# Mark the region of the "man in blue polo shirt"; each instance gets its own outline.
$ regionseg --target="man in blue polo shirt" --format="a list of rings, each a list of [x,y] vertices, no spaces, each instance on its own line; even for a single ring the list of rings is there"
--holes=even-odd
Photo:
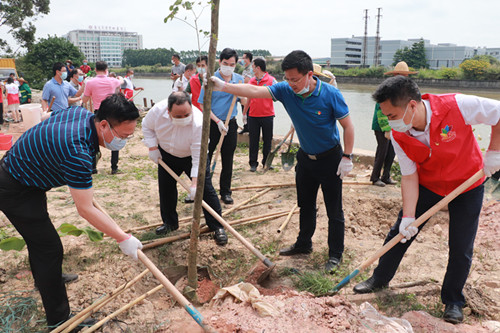
[[[293,51],[284,58],[282,65],[285,75],[285,81],[267,87],[250,85],[236,85],[225,82],[214,76],[210,79],[215,83],[214,89],[241,96],[252,98],[270,98],[282,102],[295,127],[301,146],[297,154],[296,179],[297,198],[300,209],[300,230],[295,244],[280,251],[280,255],[308,254],[312,252],[312,239],[316,226],[316,201],[319,185],[322,189],[329,222],[328,237],[329,259],[325,265],[325,271],[333,272],[340,263],[344,248],[344,217],[342,207],[342,178],[352,170],[352,153],[354,142],[354,129],[347,106],[341,93],[334,87],[319,80],[313,74],[313,63],[309,55],[302,51]],[[343,128],[343,150],[340,142],[337,120]]]
[[[55,97],[55,99],[51,109],[53,110],[68,109],[68,97],[80,97],[84,91],[85,83],[77,90],[71,86],[71,85],[66,79],[69,74],[64,64],[60,62],[56,62],[53,66],[53,73],[54,77],[45,83],[42,94],[42,108],[44,112],[51,112],[48,109],[53,97]]]
[[[116,94],[108,97],[101,104],[98,115],[93,114],[81,107],[76,106],[52,112],[51,117],[26,131],[0,161],[0,208],[24,239],[27,244],[31,269],[45,309],[48,327],[54,328],[68,319],[71,314],[65,287],[61,275],[61,268],[63,256],[63,247],[58,233],[54,227],[48,214],[46,192],[52,188],[67,185],[80,215],[95,227],[116,240],[125,254],[137,259],[137,250],[143,247],[140,241],[125,232],[112,220],[93,206],[92,167],[92,160],[100,145],[111,150],[117,150],[124,147],[128,138],[133,135],[139,115],[137,108],[122,95]]]
[[[238,128],[236,120],[237,112],[237,105],[235,103],[231,112],[228,129],[225,128],[224,124],[228,115],[229,109],[232,103],[233,95],[229,93],[220,91],[213,91],[212,96],[211,109],[212,107],[211,117],[209,151],[209,159],[211,160],[213,154],[217,147],[222,133],[227,132],[221,148],[221,154],[222,168],[219,181],[221,200],[227,204],[233,204],[231,185],[234,152],[237,144],[237,130]],[[219,62],[221,67],[216,71],[215,75],[220,81],[235,84],[244,82],[242,75],[234,73],[234,71],[238,58],[237,52],[230,48],[226,48],[221,52]],[[202,88],[198,101],[202,106],[203,102],[204,90]]]

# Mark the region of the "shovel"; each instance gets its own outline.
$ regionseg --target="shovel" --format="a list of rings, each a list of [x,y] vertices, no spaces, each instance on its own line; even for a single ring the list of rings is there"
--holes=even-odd
[[[286,152],[281,153],[281,156],[282,166],[285,171],[289,171],[294,166],[295,162],[295,157],[296,153],[295,152],[291,152],[292,145],[294,134],[294,132],[292,132],[288,148]]]
[[[484,176],[483,170],[481,169],[451,192],[423,214],[413,222],[410,226],[418,227],[440,210],[464,191]],[[336,293],[352,279],[378,259],[398,243],[405,237],[401,234],[398,234],[376,252],[331,290],[331,293]]]
[[[273,159],[278,151],[285,142],[290,135],[294,132],[294,127],[291,127],[291,128],[284,138],[268,156],[267,156],[264,167],[264,171],[267,171],[271,167]]]
[[[265,280],[270,274],[276,265],[273,263],[259,251],[248,241],[243,237],[227,222],[214,210],[204,201],[202,201],[202,205],[205,210],[215,218],[236,238],[248,249],[264,263],[267,269],[262,272],[257,281],[259,283]],[[159,163],[178,183],[188,191],[189,191],[189,187],[170,167],[159,158]]]
[[[485,181],[484,186],[485,192],[485,196],[487,199],[491,199],[500,200],[500,182],[499,180],[500,172],[497,172]]]

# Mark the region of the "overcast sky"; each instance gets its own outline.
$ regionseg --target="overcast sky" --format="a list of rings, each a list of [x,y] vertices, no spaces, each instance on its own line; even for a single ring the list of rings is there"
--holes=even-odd
[[[382,7],[382,17],[380,23],[380,34],[382,39],[406,39],[423,37],[433,43],[451,43],[468,46],[500,47],[499,23],[500,0],[480,0],[471,2],[462,0],[421,0],[417,1],[393,0],[351,0],[345,1],[323,0],[247,0],[221,0],[220,5],[218,50],[227,47],[241,49],[267,49],[274,55],[285,55],[294,49],[302,49],[314,57],[330,57],[330,39],[337,37],[363,36],[364,30],[364,9],[369,9],[368,34],[375,35],[377,21],[376,16],[378,7]],[[164,24],[163,19],[170,13],[168,8],[175,0],[141,0],[137,1],[95,0],[77,1],[51,0],[50,13],[36,21],[37,37],[46,37],[50,34],[61,36],[74,29],[87,29],[90,25],[123,27],[128,31],[137,32],[142,35],[144,48],[171,47],[177,50],[192,50],[197,48],[195,31],[185,23],[175,20]],[[200,19],[201,29],[210,30],[210,12],[207,8]],[[192,15],[187,13],[188,22],[193,22]],[[208,50],[208,42],[203,49]],[[6,30],[0,30],[3,35]]]

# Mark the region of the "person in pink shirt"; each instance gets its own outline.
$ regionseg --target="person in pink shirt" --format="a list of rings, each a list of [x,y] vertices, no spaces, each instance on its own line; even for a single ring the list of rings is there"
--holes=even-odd
[[[98,110],[101,103],[105,98],[117,92],[124,80],[120,78],[116,79],[108,76],[107,70],[108,66],[106,62],[102,61],[98,61],[96,64],[96,77],[88,81],[85,86],[84,95],[82,100],[83,104],[87,103],[91,98],[95,114]],[[111,160],[111,174],[115,174],[118,173],[118,169],[119,151],[112,151]],[[97,173],[96,165],[97,161],[94,161],[94,168],[93,173]]]

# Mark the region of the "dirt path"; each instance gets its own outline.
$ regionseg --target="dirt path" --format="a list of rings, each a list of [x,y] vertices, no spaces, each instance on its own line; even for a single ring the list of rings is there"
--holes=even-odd
[[[318,225],[313,239],[314,253],[291,258],[276,256],[279,248],[293,243],[298,233],[298,214],[293,215],[287,229],[281,235],[276,232],[286,217],[253,225],[239,227],[236,229],[278,265],[271,278],[260,290],[266,299],[276,305],[283,315],[278,318],[260,319],[248,305],[226,302],[217,307],[199,306],[207,319],[222,332],[269,332],[290,332],[302,326],[301,332],[326,332],[337,331],[364,332],[358,304],[348,301],[352,294],[352,283],[341,291],[340,295],[318,298],[295,291],[294,277],[286,273],[288,268],[295,268],[302,272],[314,272],[320,270],[327,256],[327,217],[321,193],[318,198]],[[120,155],[121,174],[110,176],[110,154],[103,148],[103,157],[98,166],[99,173],[94,177],[96,199],[124,229],[161,222],[156,179],[156,166],[148,160],[147,151],[140,141],[142,136],[139,130]],[[65,248],[64,271],[79,273],[80,279],[68,285],[68,293],[73,311],[82,310],[94,301],[140,273],[144,268],[142,264],[125,258],[112,240],[92,244],[86,237],[64,236],[62,240]],[[384,187],[345,185],[343,202],[346,221],[344,267],[347,272],[354,268],[380,247],[401,206],[400,189],[393,186]],[[475,300],[473,312],[478,309],[484,318],[500,320],[500,246],[499,239],[500,202],[485,202],[476,243],[473,264],[468,282],[472,289],[482,293],[469,293]],[[405,257],[392,283],[399,284],[414,281],[435,282],[439,286],[444,276],[447,260],[447,212],[440,212],[433,217]],[[176,306],[163,289],[118,317],[123,323],[113,323],[105,332],[120,332],[118,325],[129,328],[131,332],[194,332],[193,322],[184,311]],[[199,265],[207,266],[212,280],[217,287],[230,286],[243,280],[257,259],[231,235],[227,247],[217,247],[210,235],[203,235],[199,247]],[[19,252],[2,252],[0,268],[0,292],[24,291],[24,295],[35,298],[41,308],[38,292],[33,291],[26,250]],[[233,186],[294,182],[294,172],[283,172],[276,162],[276,169],[263,174],[260,169],[255,173],[248,172],[248,148],[238,147],[234,163]],[[226,219],[234,220],[292,208],[296,201],[295,188],[273,189],[255,201],[266,204],[231,213]],[[67,188],[57,188],[48,193],[49,211],[56,227],[67,222],[83,228],[89,224],[78,216]],[[150,250],[145,252],[161,270],[167,271],[168,267],[186,264],[189,240],[184,240]],[[95,316],[101,318],[159,284],[150,274]],[[438,290],[430,293],[415,296],[415,302],[436,310],[437,315],[442,309]],[[185,191],[180,190],[178,209],[180,218],[192,214],[192,205],[184,204]],[[258,190],[233,191],[235,204],[252,197]],[[388,314],[397,313],[402,301],[389,306],[373,299],[372,304],[381,308]],[[2,214],[0,218],[1,235],[18,235]],[[362,181],[370,172],[370,167],[356,163],[355,172]],[[154,228],[135,234],[142,240],[154,238]],[[467,324],[477,324],[481,318],[469,314]],[[189,231],[187,225],[177,230],[174,235]],[[218,168],[213,179],[217,189]],[[40,320],[44,315],[39,312],[34,316]],[[223,211],[231,207],[223,205]],[[43,326],[35,326],[34,331]]]

